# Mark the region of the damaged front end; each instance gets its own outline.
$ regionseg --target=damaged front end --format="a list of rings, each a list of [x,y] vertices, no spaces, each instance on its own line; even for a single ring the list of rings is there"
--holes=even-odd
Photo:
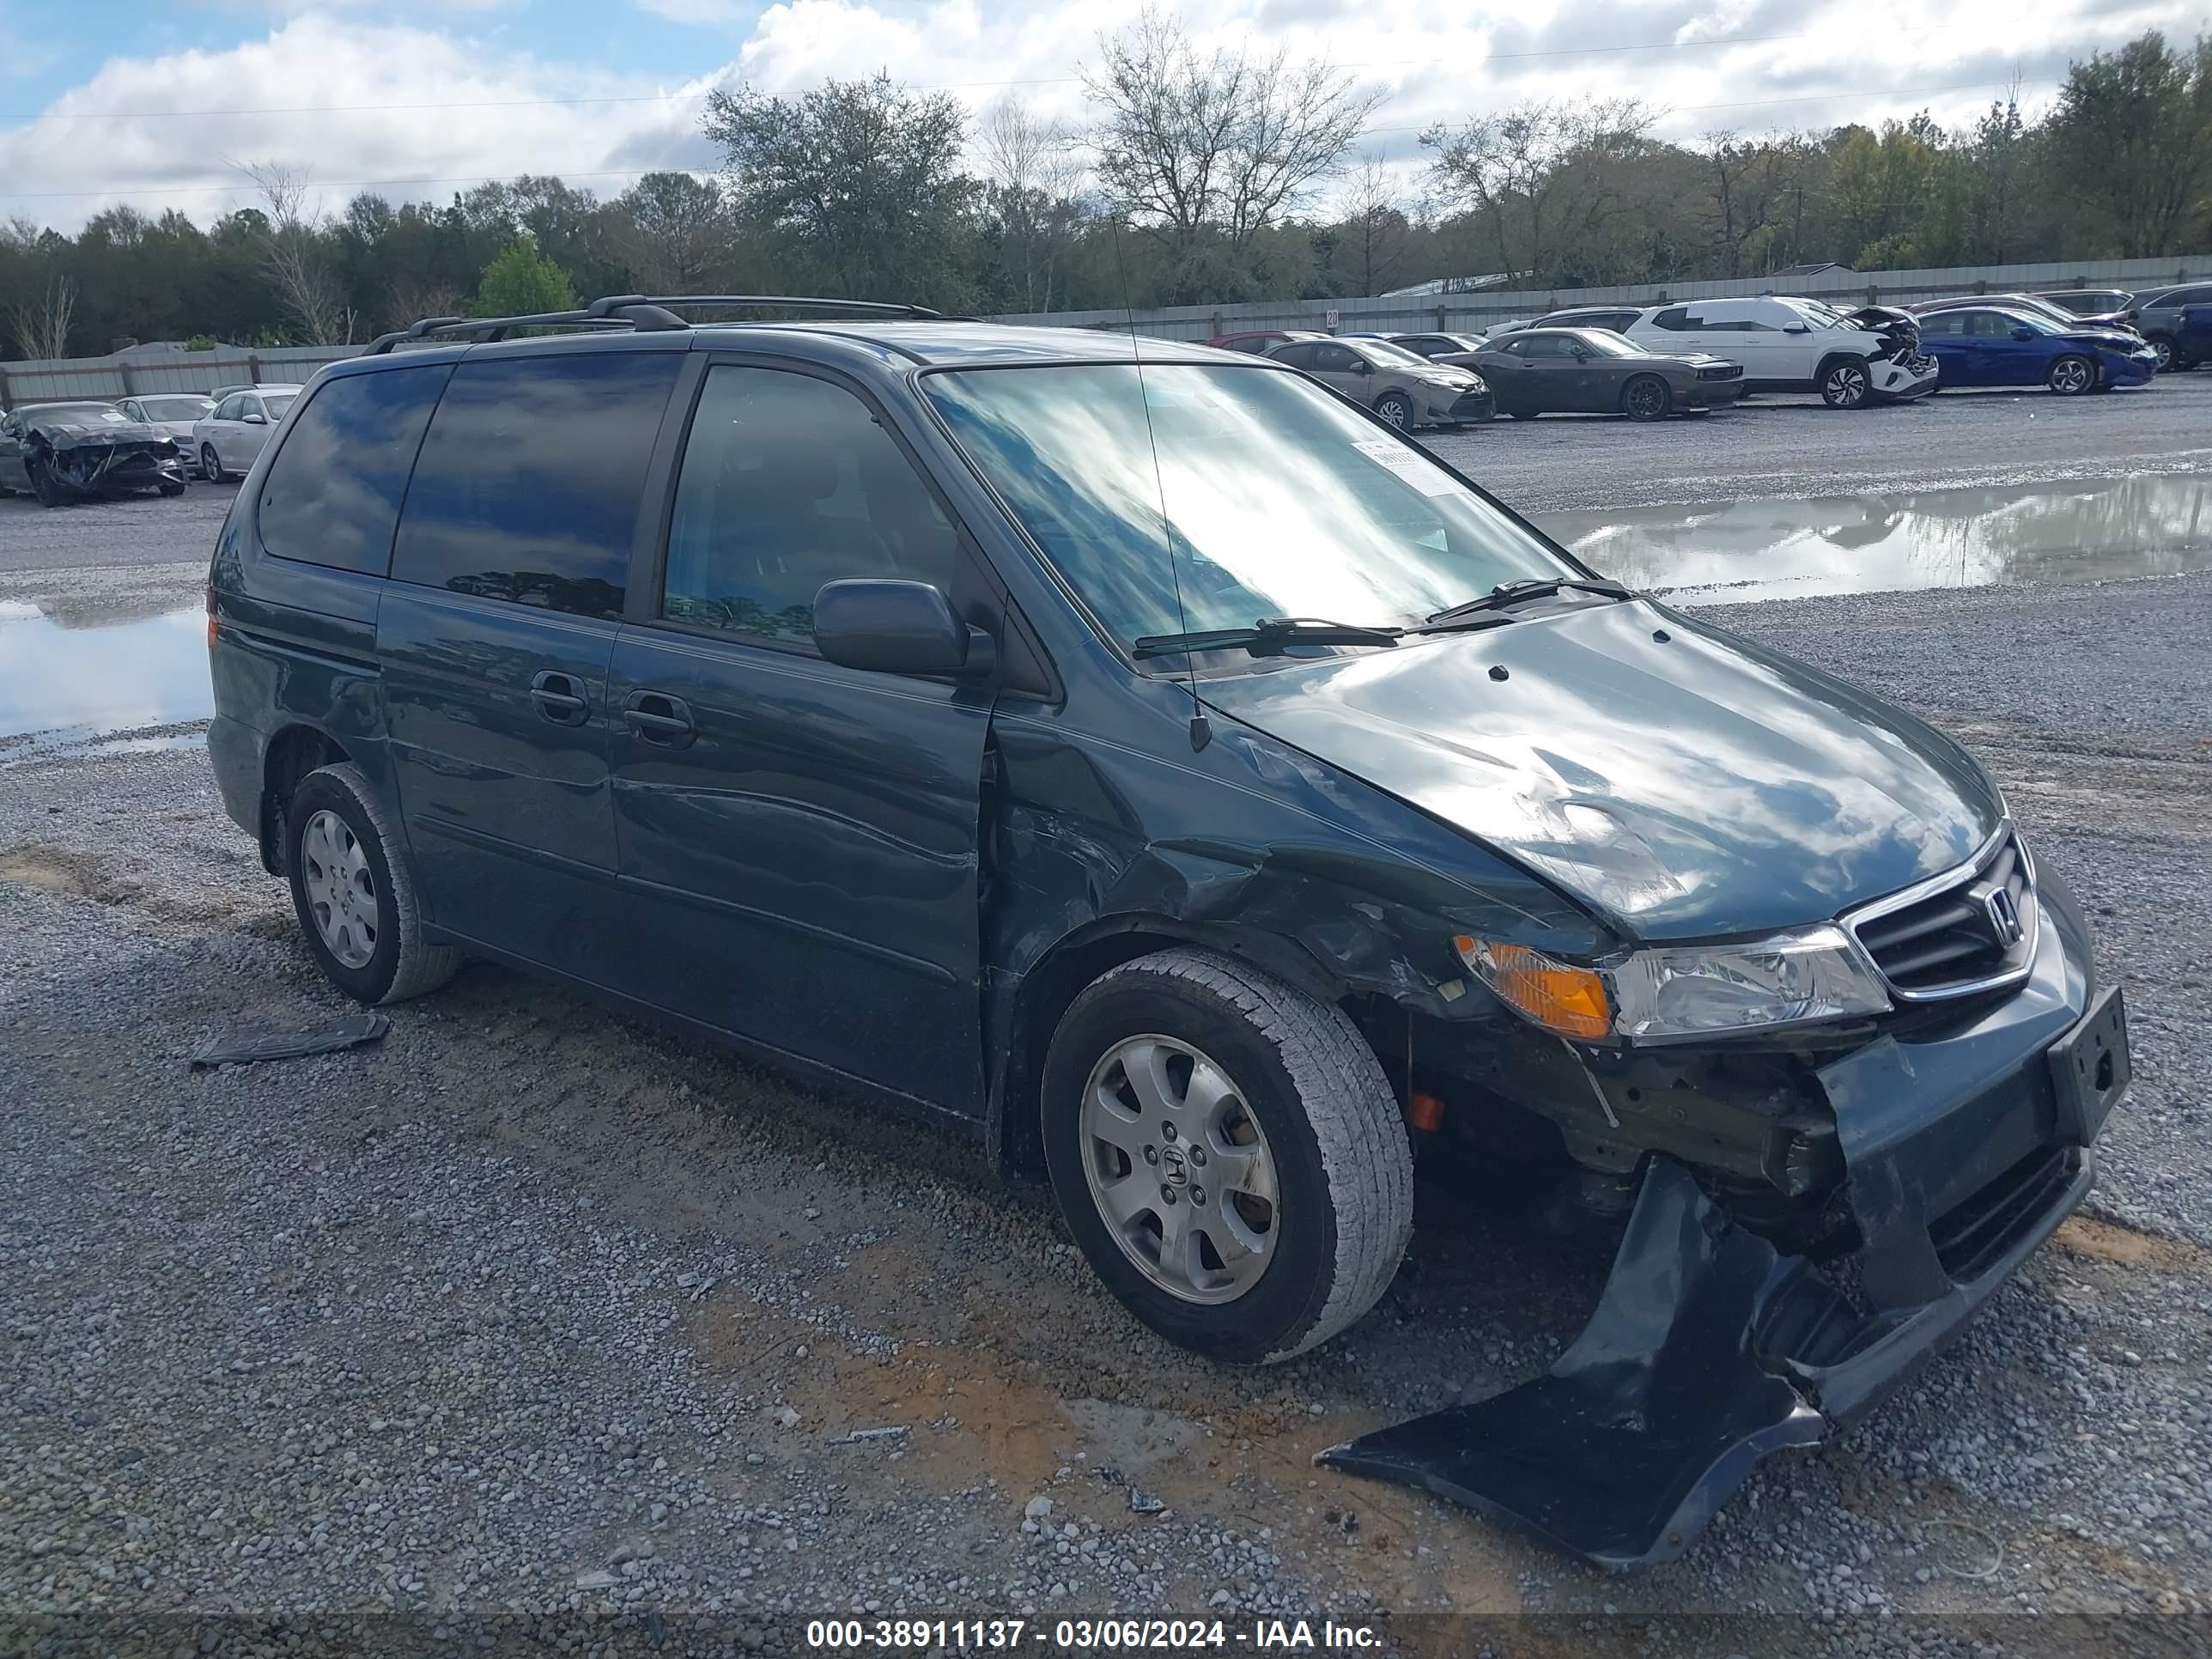
[[[178,445],[159,428],[135,422],[93,427],[76,424],[33,425],[27,434],[27,471],[42,495],[88,497],[144,488],[182,489],[187,482],[183,455]]]
[[[1329,1449],[1320,1461],[1350,1472],[1425,1488],[1611,1569],[1632,1570],[1679,1556],[1769,1452],[1818,1443],[1865,1415],[1946,1343],[2081,1201],[2094,1180],[2092,1144],[2130,1078],[2124,1013],[2118,988],[2092,994],[2084,932],[2070,900],[2053,884],[2042,895],[2047,916],[2026,984],[1992,1006],[1856,1047],[1814,1072],[1820,1114],[1833,1124],[1832,1181],[1802,1196],[1825,1219],[1794,1229],[1710,1164],[1656,1150],[1640,1155],[1640,1182],[1608,1281],[1585,1329],[1547,1374],[1490,1399],[1438,1412]]]

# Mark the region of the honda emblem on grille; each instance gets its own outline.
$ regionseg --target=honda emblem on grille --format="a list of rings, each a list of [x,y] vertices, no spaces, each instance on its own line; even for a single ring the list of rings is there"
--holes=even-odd
[[[1989,893],[1984,901],[1984,907],[1994,937],[2000,946],[2008,948],[2020,942],[2023,936],[2023,926],[2015,904],[2008,890],[2001,887]]]

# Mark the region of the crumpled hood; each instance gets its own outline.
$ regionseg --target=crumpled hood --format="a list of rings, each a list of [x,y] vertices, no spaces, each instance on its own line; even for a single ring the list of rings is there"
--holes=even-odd
[[[1738,936],[1814,922],[1963,862],[1997,827],[2002,808],[1985,775],[1954,742],[1915,719],[1809,667],[1641,599],[1528,616],[1507,626],[1199,684],[1209,705],[1396,796],[1541,872],[1632,936],[1650,939]]]
[[[2141,337],[2104,328],[2082,328],[2066,331],[2060,337],[2069,343],[2079,343],[2126,355],[2146,349],[2146,343]]]
[[[159,427],[135,422],[33,422],[30,429],[46,435],[56,449],[70,447],[87,443],[110,445],[167,441],[168,434]]]

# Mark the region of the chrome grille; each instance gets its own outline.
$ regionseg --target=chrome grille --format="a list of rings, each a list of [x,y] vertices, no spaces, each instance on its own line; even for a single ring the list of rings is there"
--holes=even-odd
[[[2033,955],[2039,918],[2032,861],[2008,825],[1969,865],[1863,908],[1845,918],[1846,925],[1898,999],[1906,1001],[1934,1000],[1995,988],[2025,977]]]

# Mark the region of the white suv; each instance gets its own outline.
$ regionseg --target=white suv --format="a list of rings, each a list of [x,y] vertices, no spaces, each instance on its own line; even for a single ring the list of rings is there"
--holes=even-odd
[[[1818,392],[1831,407],[1856,408],[1875,400],[1917,397],[1936,390],[1939,369],[1934,357],[1921,351],[1917,328],[1902,317],[1865,325],[1820,301],[1800,298],[1715,299],[1653,307],[1643,313],[1626,331],[1628,338],[1652,350],[1674,356],[1700,349],[1741,363],[1747,391]]]

